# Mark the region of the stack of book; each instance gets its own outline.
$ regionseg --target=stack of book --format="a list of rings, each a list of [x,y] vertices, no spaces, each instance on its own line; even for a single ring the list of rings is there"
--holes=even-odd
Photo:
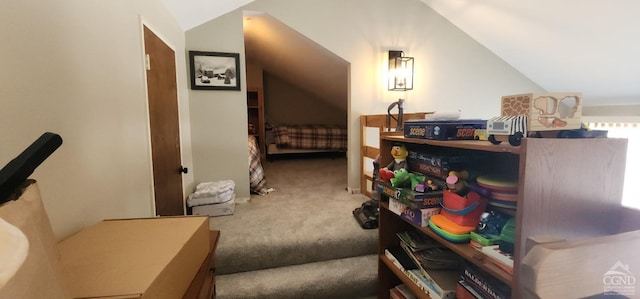
[[[401,242],[406,244],[416,251],[430,248],[443,246],[441,244],[432,238],[421,232],[417,230],[411,230],[395,233],[399,238]]]
[[[417,230],[398,232],[397,235],[400,239],[400,247],[387,249],[385,253],[390,260],[407,275],[407,277],[432,298],[455,298],[456,285],[460,275],[460,267],[462,258],[436,241]]]
[[[455,299],[456,284],[460,276],[459,271],[430,270],[425,272],[422,271],[402,248],[398,247],[385,249],[385,256],[425,293],[432,299]]]
[[[503,270],[508,273],[513,274],[513,266],[514,262],[513,255],[500,249],[500,240],[498,239],[497,244],[493,243],[486,245],[480,243],[476,241],[475,242],[472,236],[472,239],[469,245],[474,248],[482,252],[487,257],[487,261],[497,266]]]
[[[511,290],[508,285],[496,279],[473,264],[466,262],[464,266],[459,284],[462,287],[469,293],[478,298],[501,299],[507,299],[511,298]]]
[[[390,298],[393,299],[415,299],[417,298],[409,289],[406,285],[402,284],[390,289]]]
[[[489,261],[505,271],[513,275],[513,268],[514,262],[513,255],[500,250],[499,245],[493,245],[489,246],[483,246],[479,250],[487,256]]]
[[[414,262],[422,269],[445,270],[458,270],[463,260],[461,257],[440,243],[417,230],[412,230],[396,233],[400,240],[400,245]]]

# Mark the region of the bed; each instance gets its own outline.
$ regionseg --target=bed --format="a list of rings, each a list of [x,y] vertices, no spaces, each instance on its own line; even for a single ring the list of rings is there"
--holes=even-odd
[[[250,191],[257,194],[264,195],[269,192],[266,186],[266,181],[262,164],[261,159],[260,150],[256,138],[252,135],[248,135],[249,151],[249,162],[250,184]]]
[[[267,137],[268,144],[267,149],[267,155],[303,153],[328,152],[346,152],[347,148],[347,129],[339,126],[331,125],[282,125],[272,127],[268,130]]]

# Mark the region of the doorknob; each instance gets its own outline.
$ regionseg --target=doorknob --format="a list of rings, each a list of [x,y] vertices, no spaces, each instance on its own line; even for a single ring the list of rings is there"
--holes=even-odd
[[[181,173],[187,174],[188,172],[188,168],[186,167],[180,166],[178,170],[180,174]]]

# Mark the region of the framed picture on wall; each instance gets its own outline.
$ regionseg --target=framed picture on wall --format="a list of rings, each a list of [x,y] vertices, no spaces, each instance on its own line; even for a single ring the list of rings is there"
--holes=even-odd
[[[191,80],[191,89],[198,90],[240,90],[239,57],[238,53],[209,52],[197,51],[189,51],[190,74]]]

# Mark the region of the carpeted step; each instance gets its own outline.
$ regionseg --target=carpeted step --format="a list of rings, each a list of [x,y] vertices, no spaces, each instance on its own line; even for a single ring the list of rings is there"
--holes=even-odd
[[[237,205],[234,216],[214,217],[210,218],[210,228],[221,231],[218,247],[215,254],[217,273],[221,275],[329,260],[373,254],[377,252],[378,234],[377,230],[363,230],[352,216],[352,210],[367,200],[363,195],[343,193],[331,196],[310,194],[304,201],[298,198],[271,200],[267,197],[254,200],[250,203]],[[310,200],[315,196],[319,197],[315,200]]]
[[[349,298],[349,299],[370,297],[375,296],[377,284],[377,266],[378,258],[376,254],[369,255],[283,267],[231,274],[216,276],[216,299],[245,299],[258,298],[262,299],[275,298],[281,299],[294,298],[303,298],[307,299],[320,298]]]

